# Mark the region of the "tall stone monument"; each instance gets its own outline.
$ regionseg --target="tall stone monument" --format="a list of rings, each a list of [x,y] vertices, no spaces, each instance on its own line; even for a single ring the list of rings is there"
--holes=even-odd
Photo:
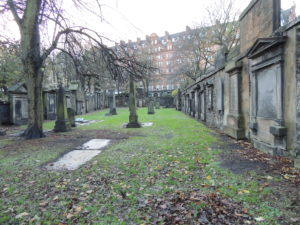
[[[110,91],[110,110],[109,114],[112,115],[117,115],[116,108],[116,102],[115,95],[115,91],[116,90],[112,89]]]
[[[71,126],[70,122],[68,118],[67,105],[66,100],[64,87],[60,86],[58,91],[57,100],[57,119],[55,125],[54,131],[57,132],[66,132],[70,130],[71,130]]]
[[[155,105],[154,99],[151,97],[149,97],[148,104],[148,114],[155,114],[154,107],[154,103]]]
[[[129,109],[130,113],[129,118],[129,122],[126,126],[126,128],[140,128],[141,126],[141,125],[138,121],[138,116],[136,110],[136,104],[135,87],[134,81],[131,75],[130,77],[130,85],[129,102]]]

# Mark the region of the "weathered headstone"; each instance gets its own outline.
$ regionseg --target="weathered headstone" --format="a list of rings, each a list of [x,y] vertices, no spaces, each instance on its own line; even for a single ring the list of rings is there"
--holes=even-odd
[[[155,105],[155,109],[160,109],[160,103],[159,98],[156,98]]]
[[[116,103],[115,94],[115,90],[113,89],[111,90],[110,91],[110,114],[113,115],[117,115],[116,108]]]
[[[71,108],[67,108],[68,116],[70,124],[72,127],[76,127],[75,118],[75,110]]]
[[[57,132],[65,132],[71,130],[71,127],[70,122],[68,118],[67,108],[65,95],[65,91],[63,87],[60,87],[58,91],[57,106],[57,119],[55,125],[54,131]]]
[[[154,101],[155,100],[151,97],[150,96],[148,103],[148,114],[155,114],[154,107],[154,103],[155,105]]]
[[[129,109],[130,113],[129,118],[129,122],[126,126],[126,128],[141,128],[141,124],[138,121],[138,116],[136,110],[136,104],[135,87],[134,82],[132,76],[130,76],[130,85],[129,102]]]

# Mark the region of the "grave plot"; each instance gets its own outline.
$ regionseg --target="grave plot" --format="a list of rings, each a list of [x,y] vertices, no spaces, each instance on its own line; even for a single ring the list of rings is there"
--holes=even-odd
[[[92,139],[84,144],[76,150],[71,151],[64,155],[56,161],[57,162],[47,164],[45,167],[48,170],[53,170],[57,171],[62,170],[75,170],[79,168],[81,166],[89,161],[96,156],[101,153],[102,149],[107,146],[110,142],[110,140],[106,139]]]

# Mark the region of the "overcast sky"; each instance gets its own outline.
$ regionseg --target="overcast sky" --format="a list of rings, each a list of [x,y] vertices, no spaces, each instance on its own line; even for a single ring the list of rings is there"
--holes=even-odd
[[[167,30],[170,34],[184,31],[187,25],[191,27],[201,23],[206,12],[206,8],[210,6],[212,0],[100,0],[104,3],[103,12],[104,19],[108,21],[111,24],[102,23],[101,25],[97,22],[94,21],[90,18],[87,19],[87,24],[96,24],[97,28],[103,33],[116,41],[123,40],[127,41],[128,39],[135,40],[138,36],[145,40],[145,35],[149,35],[155,32],[161,37]],[[236,0],[236,9],[242,12],[248,5],[251,0]],[[282,0],[282,8],[285,9],[290,8],[293,4],[294,0]],[[297,9],[297,15],[300,15],[300,5]]]
[[[96,30],[105,36],[117,42],[121,40],[126,41],[130,39],[135,41],[137,37],[145,39],[145,35],[149,35],[155,32],[161,37],[167,30],[170,34],[184,31],[187,25],[191,27],[201,23],[206,12],[206,8],[210,6],[212,0],[99,0],[103,4],[102,9],[102,14],[105,21],[101,23],[99,18],[88,16],[88,12],[78,12],[68,5],[72,0],[63,0],[65,7],[73,19],[73,20]],[[251,0],[236,0],[236,8],[241,12],[246,8],[250,1]],[[282,8],[285,9],[290,8],[294,1],[295,0],[282,0]],[[13,26],[9,26],[14,34],[18,33]],[[300,15],[300,6],[297,6],[297,15]],[[95,2],[94,0],[84,0],[86,1]],[[2,23],[8,24],[7,21],[2,21]],[[99,9],[94,5],[94,10]],[[4,29],[8,29],[7,25]]]

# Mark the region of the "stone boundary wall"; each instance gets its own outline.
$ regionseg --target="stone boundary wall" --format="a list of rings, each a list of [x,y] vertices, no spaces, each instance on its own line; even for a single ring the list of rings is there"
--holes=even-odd
[[[210,127],[216,128],[236,139],[247,139],[253,143],[255,147],[273,155],[282,155],[295,157],[300,156],[300,18],[281,28],[273,32],[278,21],[278,0],[257,0],[252,2],[242,17],[242,24],[254,25],[261,29],[268,24],[273,28],[269,30],[257,30],[252,33],[251,40],[243,39],[248,33],[241,34],[241,44],[239,54],[227,60],[221,68],[203,76],[194,83],[184,90],[179,91],[176,101],[176,109],[180,110]],[[262,15],[260,18],[254,18],[256,14]],[[247,25],[247,32],[252,31]],[[266,22],[263,18],[268,18]]]
[[[297,92],[296,107],[297,118],[296,123],[296,129],[297,145],[297,149],[296,156],[297,154],[300,158],[300,29],[297,29],[296,32],[296,72],[296,88]]]

